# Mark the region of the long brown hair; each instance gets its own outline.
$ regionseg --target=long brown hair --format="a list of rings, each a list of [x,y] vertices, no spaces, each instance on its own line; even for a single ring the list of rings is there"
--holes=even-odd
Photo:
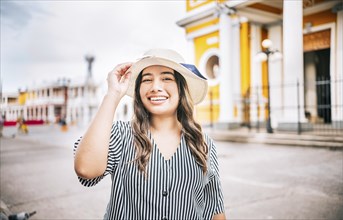
[[[208,147],[203,136],[201,126],[194,120],[193,113],[193,103],[185,78],[178,72],[174,71],[175,80],[177,85],[180,99],[177,109],[177,120],[181,123],[185,140],[192,154],[195,158],[198,164],[202,167],[203,173],[207,173],[207,159]],[[150,124],[150,114],[143,105],[140,95],[140,86],[142,78],[142,73],[140,73],[135,82],[134,109],[134,116],[132,121],[134,136],[134,143],[136,150],[136,158],[135,160],[138,166],[139,170],[146,174],[146,167],[148,163],[153,146],[148,136],[148,132]]]

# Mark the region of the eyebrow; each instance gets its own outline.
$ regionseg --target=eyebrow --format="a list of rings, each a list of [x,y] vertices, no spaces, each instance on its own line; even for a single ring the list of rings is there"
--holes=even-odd
[[[165,71],[167,72],[162,72],[159,74],[164,75],[173,75],[174,77],[174,73],[173,72]],[[144,73],[143,72],[142,77],[146,76],[150,76],[154,74],[147,72],[149,73]]]

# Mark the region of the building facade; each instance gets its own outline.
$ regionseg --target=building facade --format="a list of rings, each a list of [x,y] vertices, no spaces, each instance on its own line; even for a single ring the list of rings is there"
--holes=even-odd
[[[88,80],[84,82],[71,81],[70,79],[63,78],[51,82],[47,82],[29,88],[21,89],[16,93],[3,94],[1,102],[1,112],[6,121],[10,123],[16,122],[20,118],[22,118],[29,122],[38,124],[43,123],[59,123],[63,121],[69,124],[88,124],[98,107],[98,98],[97,100],[98,87],[93,80]]]
[[[343,56],[343,19],[342,0],[276,0],[272,1],[266,0],[255,1],[247,0],[236,1],[232,0],[206,0],[202,1],[192,0],[186,0],[186,16],[176,23],[185,30],[186,36],[193,48],[195,63],[208,79],[210,87],[207,97],[197,108],[197,117],[204,124],[212,124],[221,128],[233,128],[243,125],[254,126],[266,123],[266,119],[270,116],[272,128],[282,130],[295,130],[301,125],[303,129],[311,129],[312,125],[318,123],[328,124],[339,129],[343,129],[343,68],[342,64]],[[273,53],[267,55],[268,60],[261,60],[258,54],[268,51],[261,44],[265,39],[269,39],[272,44],[269,48]]]

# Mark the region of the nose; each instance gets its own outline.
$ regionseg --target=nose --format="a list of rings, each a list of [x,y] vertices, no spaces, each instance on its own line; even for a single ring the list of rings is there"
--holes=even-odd
[[[161,82],[159,81],[161,80],[154,80],[152,84],[151,91],[152,92],[159,92],[163,90],[163,87]]]

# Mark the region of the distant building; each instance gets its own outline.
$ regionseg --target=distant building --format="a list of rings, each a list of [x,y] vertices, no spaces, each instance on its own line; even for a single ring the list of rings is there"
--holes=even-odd
[[[265,122],[269,115],[267,105],[269,100],[271,114],[272,128],[294,130],[301,124],[303,128],[310,128],[315,124],[329,124],[333,127],[343,130],[343,14],[342,0],[263,0],[259,1],[243,0],[206,0],[202,1],[192,0],[186,0],[186,16],[176,23],[185,30],[186,36],[193,48],[195,63],[209,80],[210,88],[206,99],[197,108],[197,117],[204,124],[210,123],[222,128],[232,128],[242,125],[255,126]],[[269,38],[273,43],[271,49],[276,49],[282,54],[282,59],[277,59],[271,55],[269,61],[258,62],[258,53],[267,49],[261,46],[262,40]]]
[[[99,104],[98,96],[99,90],[99,84],[96,83],[92,76],[92,64],[95,60],[94,56],[86,55],[85,58],[88,64],[88,72],[86,78],[78,78],[73,80],[65,78],[60,78],[56,80],[47,82],[45,81],[38,85],[18,90],[18,93],[2,94],[1,107],[1,113],[5,118],[5,122],[11,123],[15,122],[20,118],[22,118],[28,122],[33,124],[48,123],[75,124],[85,125],[89,123],[93,116],[94,116]]]
[[[1,101],[0,112],[5,120],[5,125],[15,125],[18,119],[22,118],[30,124],[57,123],[72,125],[79,125],[84,126],[88,125],[97,112],[100,103],[105,92],[102,88],[106,86],[96,83],[92,75],[92,64],[96,58],[90,55],[85,55],[88,66],[88,71],[85,78],[78,78],[74,79],[60,78],[56,80],[48,81],[44,81],[40,84],[18,90],[18,92],[8,93],[1,94]],[[114,119],[127,121],[131,119],[132,115],[132,98],[125,96],[118,105]]]
[[[13,93],[3,94],[1,102],[1,111],[7,122],[14,122],[21,117],[33,123],[57,123],[64,121],[68,124],[87,124],[94,115],[99,103],[98,100],[98,86],[93,80],[81,81],[72,81],[69,79],[63,78],[49,82],[45,82],[40,85],[38,85],[24,89],[20,89],[17,93]]]

